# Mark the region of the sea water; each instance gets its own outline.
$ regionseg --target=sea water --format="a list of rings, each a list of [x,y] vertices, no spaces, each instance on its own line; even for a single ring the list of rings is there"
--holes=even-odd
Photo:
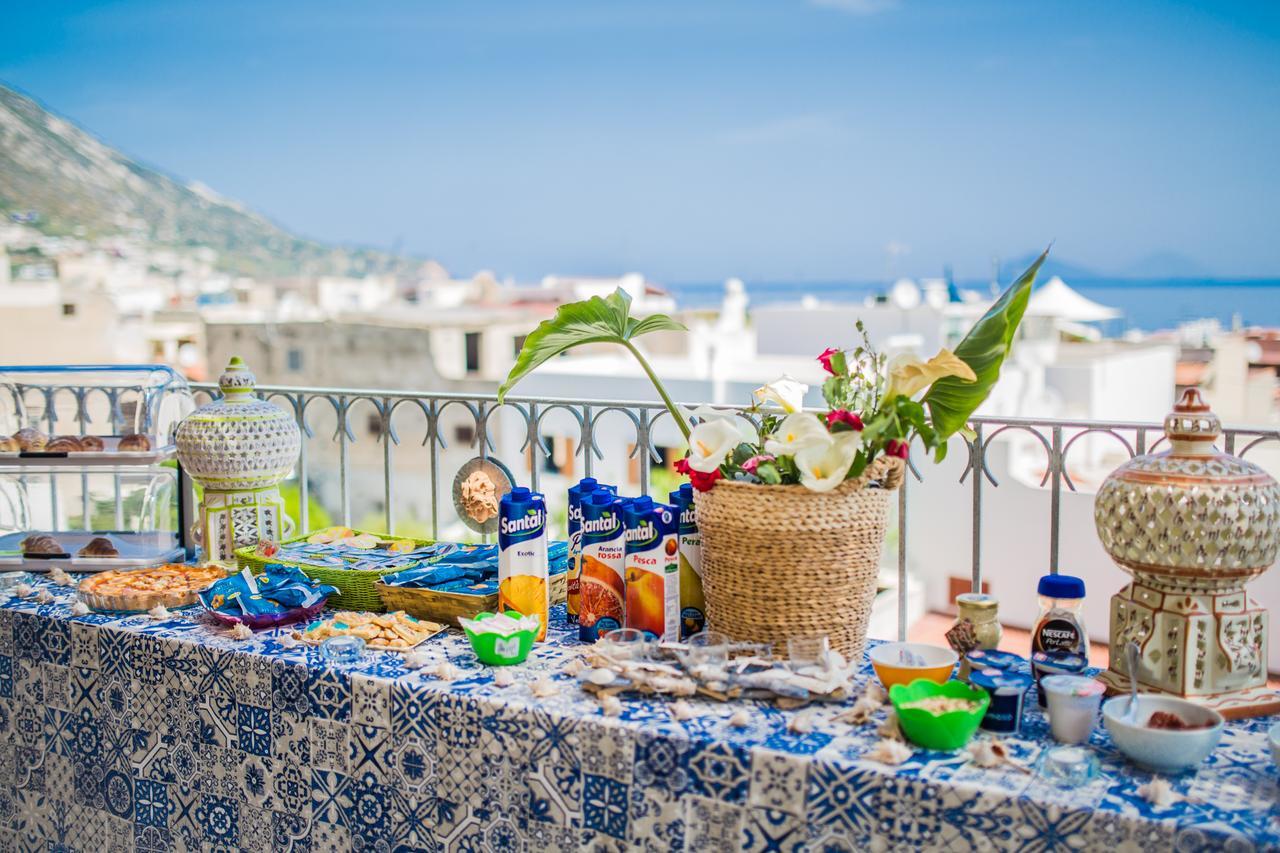
[[[547,552],[546,506],[543,496],[524,487],[516,487],[502,497],[499,507],[499,609],[504,612],[510,608],[524,615],[536,615],[541,623],[536,639],[540,641],[546,637],[549,608],[549,568]]]
[[[654,503],[651,498],[641,497],[630,501],[623,511],[625,550],[625,626],[642,631],[647,638],[674,642],[680,635],[680,588],[678,528],[677,516],[672,507]]]

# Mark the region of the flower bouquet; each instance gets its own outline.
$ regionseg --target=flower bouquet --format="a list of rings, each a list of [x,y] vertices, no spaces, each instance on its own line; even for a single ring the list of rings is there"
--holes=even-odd
[[[577,345],[615,342],[632,352],[690,445],[687,455],[675,465],[695,486],[698,524],[703,537],[702,574],[709,626],[741,641],[783,643],[788,638],[825,636],[846,656],[861,654],[876,584],[890,492],[899,485],[913,442],[939,461],[946,455],[948,439],[960,430],[994,387],[1026,307],[1035,276],[1046,255],[1042,255],[1003,293],[952,352],[944,349],[927,361],[907,352],[889,359],[876,351],[859,321],[860,344],[849,350],[827,348],[817,358],[828,375],[821,388],[827,409],[815,413],[802,407],[808,387],[787,376],[754,391],[750,409],[680,408],[673,402],[634,340],[652,331],[683,331],[685,327],[665,315],[630,317],[628,297],[622,292],[564,305],[531,333],[498,395],[500,402],[516,382],[547,360]]]

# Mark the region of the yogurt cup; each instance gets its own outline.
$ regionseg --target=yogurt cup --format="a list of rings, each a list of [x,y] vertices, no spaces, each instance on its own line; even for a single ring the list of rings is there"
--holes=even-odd
[[[981,725],[984,730],[997,733],[1010,734],[1019,732],[1022,717],[1025,695],[1032,682],[1032,678],[1025,674],[992,668],[971,672],[970,683],[974,686],[982,689],[990,695],[991,700]]]
[[[1026,662],[1024,658],[1014,653],[991,649],[973,649],[963,657],[960,676],[961,680],[969,681],[972,672],[988,669],[995,669],[1003,671],[1019,671]]]
[[[1105,688],[1103,684],[1087,676],[1058,674],[1044,676],[1040,681],[1040,694],[1046,697],[1051,732],[1056,741],[1066,744],[1079,744],[1088,740],[1094,728]]]
[[[1032,654],[1031,667],[1038,689],[1038,702],[1041,707],[1045,707],[1046,703],[1045,693],[1041,685],[1042,679],[1050,675],[1079,675],[1087,668],[1088,662],[1084,656],[1073,652],[1053,651],[1038,651]]]

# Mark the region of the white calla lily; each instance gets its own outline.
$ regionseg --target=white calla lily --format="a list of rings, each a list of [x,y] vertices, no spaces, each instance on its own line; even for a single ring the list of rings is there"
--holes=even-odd
[[[777,429],[765,442],[764,447],[766,453],[776,456],[790,456],[807,447],[829,445],[833,438],[816,414],[798,412],[787,416],[782,420]]]
[[[799,450],[794,457],[802,485],[814,492],[825,492],[835,488],[844,481],[854,460],[861,440],[857,433],[843,433],[834,437],[829,445],[813,445]]]
[[[689,466],[696,472],[711,473],[718,469],[728,456],[743,440],[742,432],[730,421],[718,417],[699,424],[692,429],[690,436],[690,454],[688,458]]]
[[[782,377],[753,391],[753,396],[757,403],[764,405],[775,405],[783,409],[787,413],[794,413],[800,411],[803,407],[803,399],[810,387],[806,384],[802,383],[787,374]]]
[[[886,401],[900,395],[910,398],[942,377],[955,376],[970,382],[976,381],[976,375],[968,364],[945,348],[927,362],[910,352],[902,353],[894,357],[888,364],[888,383],[884,397]]]
[[[696,421],[703,423],[715,420],[721,420],[732,424],[739,432],[742,441],[753,443],[758,440],[756,428],[750,421],[739,415],[737,409],[718,409],[706,404],[702,404],[694,408],[679,406],[679,410],[688,422]]]

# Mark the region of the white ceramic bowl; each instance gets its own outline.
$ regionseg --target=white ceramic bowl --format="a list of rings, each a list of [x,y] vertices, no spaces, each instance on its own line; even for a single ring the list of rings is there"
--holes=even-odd
[[[1268,729],[1268,738],[1273,761],[1278,766],[1280,766],[1280,723],[1276,723]]]
[[[893,642],[875,646],[869,650],[868,655],[875,671],[886,689],[896,684],[907,685],[919,678],[925,678],[940,684],[948,680],[958,659],[957,653],[950,648],[921,643]],[[916,663],[903,663],[904,657]]]
[[[1122,695],[1111,698],[1104,705],[1102,711],[1105,726],[1118,749],[1136,764],[1147,769],[1165,773],[1174,773],[1196,767],[1215,749],[1222,735],[1224,720],[1220,714],[1189,701],[1163,695],[1143,694],[1138,696],[1138,705],[1135,720],[1131,723],[1127,718],[1131,697]],[[1171,712],[1190,724],[1212,723],[1210,727],[1188,730],[1151,729],[1146,726],[1147,721],[1155,711]]]

